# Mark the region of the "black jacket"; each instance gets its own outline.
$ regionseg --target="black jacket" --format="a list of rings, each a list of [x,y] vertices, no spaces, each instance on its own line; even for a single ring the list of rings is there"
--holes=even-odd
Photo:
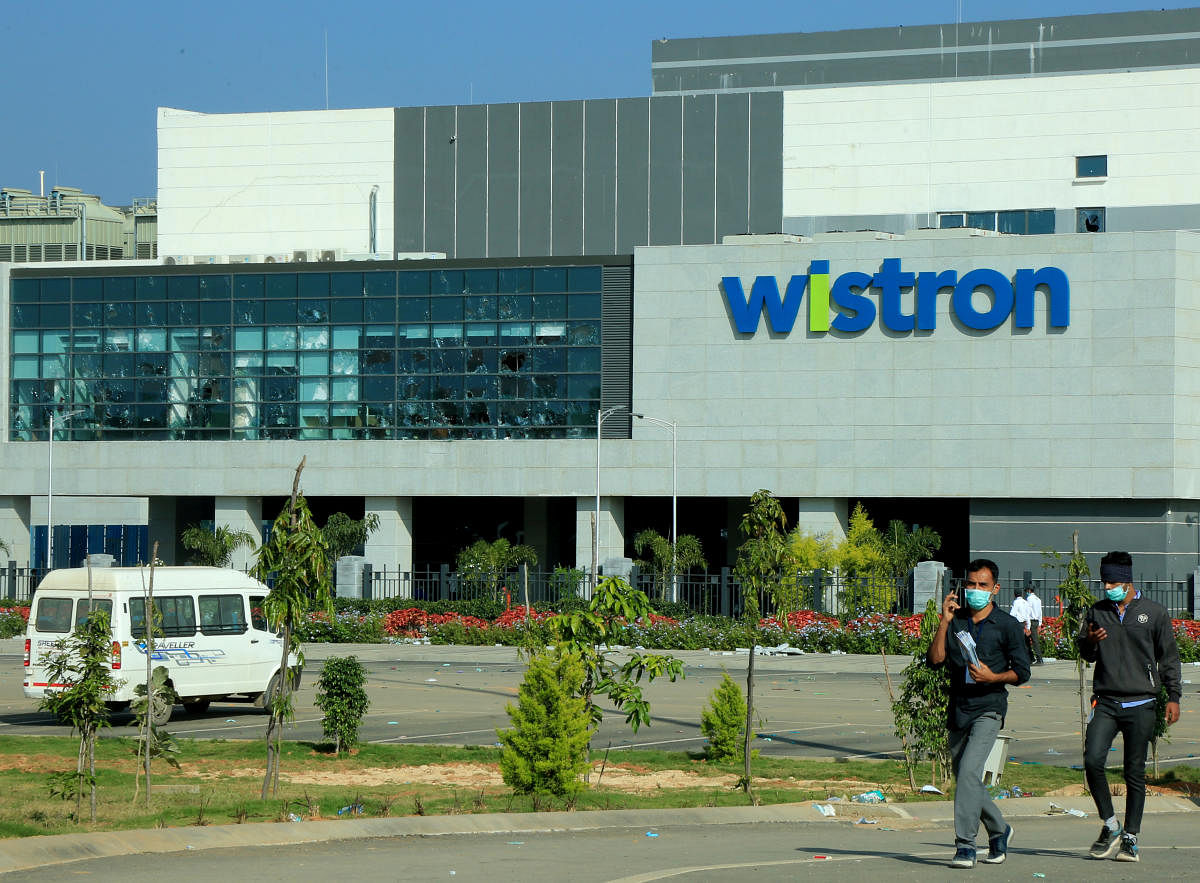
[[[1096,664],[1093,686],[1095,695],[1121,702],[1144,700],[1157,696],[1160,685],[1166,686],[1168,701],[1179,702],[1181,697],[1181,667],[1171,617],[1164,607],[1144,597],[1136,597],[1127,605],[1123,623],[1119,616],[1117,604],[1106,599],[1095,603],[1088,611],[1076,641],[1082,659]],[[1094,622],[1108,633],[1105,640],[1092,644],[1086,640],[1088,622]]]
[[[964,729],[983,713],[994,712],[1005,718],[1007,709],[1007,685],[966,683],[967,660],[956,632],[969,631],[976,641],[976,651],[981,661],[997,674],[1012,670],[1017,674],[1017,685],[1025,683],[1030,678],[1030,664],[1023,626],[1014,618],[994,605],[992,611],[978,625],[971,622],[972,611],[962,606],[947,630],[945,648],[950,681],[949,724],[954,729]]]

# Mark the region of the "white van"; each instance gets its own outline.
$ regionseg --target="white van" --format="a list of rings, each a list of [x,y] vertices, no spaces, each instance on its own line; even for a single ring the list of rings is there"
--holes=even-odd
[[[269,588],[239,571],[210,567],[163,567],[154,568],[154,604],[161,617],[161,634],[154,639],[153,666],[166,666],[171,687],[189,713],[203,713],[212,701],[251,702],[263,708],[279,686],[282,639],[269,629],[261,607]],[[90,569],[92,605],[109,611],[112,625],[111,667],[117,685],[108,704],[113,711],[127,710],[146,674],[145,615],[150,567],[94,567]],[[66,637],[88,614],[88,568],[57,569],[46,576],[36,590],[28,622],[24,659],[24,696],[39,699],[59,685],[49,683],[42,660],[56,641]],[[156,709],[155,722],[161,725],[169,719],[172,708]],[[299,670],[294,655],[288,657],[299,684]]]

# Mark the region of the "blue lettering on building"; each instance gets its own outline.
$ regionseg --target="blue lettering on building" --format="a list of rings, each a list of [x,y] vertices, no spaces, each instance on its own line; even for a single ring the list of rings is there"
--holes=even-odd
[[[1035,295],[1040,288],[1045,294],[1050,327],[1069,327],[1070,282],[1061,268],[1018,269],[1011,278],[996,269],[979,268],[960,275],[954,270],[915,273],[903,270],[899,258],[884,259],[878,272],[872,274],[856,271],[846,272],[830,281],[828,260],[811,260],[808,275],[792,275],[781,294],[777,276],[756,276],[747,295],[740,277],[722,276],[722,288],[738,333],[754,334],[765,311],[769,330],[782,335],[793,331],[806,293],[808,297],[808,330],[818,332],[837,331],[847,333],[863,332],[878,319],[882,326],[894,332],[931,331],[936,329],[937,296],[948,291],[950,313],[967,328],[990,332],[1012,317],[1015,328],[1034,328]],[[986,293],[991,306],[980,312],[972,296],[977,292]],[[903,292],[913,290],[913,313],[904,312]]]

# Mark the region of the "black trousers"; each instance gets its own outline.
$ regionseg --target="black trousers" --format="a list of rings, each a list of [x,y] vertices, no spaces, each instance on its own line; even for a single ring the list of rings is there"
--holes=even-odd
[[[1040,620],[1030,620],[1030,634],[1028,640],[1031,657],[1031,662],[1042,662],[1042,656],[1040,634]]]
[[[1087,784],[1101,819],[1106,820],[1114,815],[1110,790],[1105,772],[1109,750],[1118,732],[1122,734],[1124,744],[1123,775],[1126,786],[1125,830],[1132,834],[1139,833],[1145,799],[1145,772],[1147,748],[1154,731],[1157,716],[1155,701],[1131,708],[1122,708],[1119,702],[1100,697],[1095,705],[1093,720],[1087,725],[1085,748],[1085,771]]]

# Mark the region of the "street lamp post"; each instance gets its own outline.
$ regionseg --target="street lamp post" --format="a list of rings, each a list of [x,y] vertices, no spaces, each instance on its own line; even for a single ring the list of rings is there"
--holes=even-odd
[[[678,588],[676,568],[677,518],[677,422],[634,413],[632,416],[646,421],[670,430],[672,441],[672,516],[670,540],[672,553],[671,570],[671,602],[678,602]]]
[[[52,488],[53,468],[53,448],[56,414],[51,410],[49,418],[47,496],[47,528],[46,551],[46,571],[49,572],[53,567],[53,529],[52,506],[53,492]],[[58,417],[59,422],[63,423],[76,416],[85,413],[85,409],[78,409],[62,415]]]
[[[615,406],[597,411],[596,428],[596,443],[595,508],[592,529],[591,583],[594,588],[598,581],[598,549],[600,510],[600,448],[601,432],[604,420],[622,411],[629,412],[625,406]]]

